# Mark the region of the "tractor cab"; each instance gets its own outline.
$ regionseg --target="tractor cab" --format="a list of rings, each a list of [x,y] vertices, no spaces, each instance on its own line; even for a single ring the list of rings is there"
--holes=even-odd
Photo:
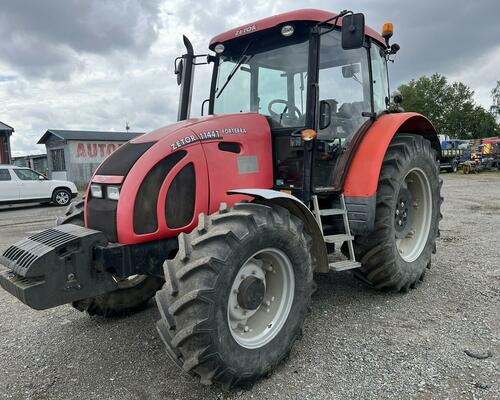
[[[340,192],[347,163],[341,159],[349,156],[351,143],[357,134],[368,128],[377,115],[386,110],[389,104],[389,92],[387,74],[387,46],[382,36],[364,25],[364,15],[344,12],[337,15],[317,10],[301,10],[266,19],[222,34],[212,39],[210,47],[216,54],[208,57],[208,62],[213,63],[213,70],[210,95],[208,100],[208,114],[259,113],[267,118],[272,133],[273,143],[274,189],[287,191],[307,202],[313,193]],[[187,104],[190,90],[186,90],[186,99],[183,103],[181,90],[181,104]]]

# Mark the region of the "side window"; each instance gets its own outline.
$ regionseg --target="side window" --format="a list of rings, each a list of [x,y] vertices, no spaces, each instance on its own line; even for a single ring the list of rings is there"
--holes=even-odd
[[[0,181],[9,181],[11,180],[11,176],[9,170],[5,169],[0,169]]]
[[[25,181],[39,180],[40,175],[33,171],[28,169],[14,169],[15,174],[22,180]]]
[[[387,67],[385,59],[381,53],[382,49],[377,45],[373,43],[371,49],[372,75],[373,81],[374,111],[377,113],[382,111],[386,109],[386,99],[388,96],[388,89],[387,74],[386,69]]]
[[[51,158],[52,164],[52,170],[55,171],[65,171],[66,169],[65,164],[64,149],[56,149],[50,151]]]

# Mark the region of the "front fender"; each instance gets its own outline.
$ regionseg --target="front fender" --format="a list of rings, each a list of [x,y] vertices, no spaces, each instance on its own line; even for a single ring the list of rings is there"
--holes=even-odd
[[[312,245],[311,250],[313,257],[313,264],[315,272],[321,272],[325,273],[329,271],[327,252],[322,232],[314,216],[308,207],[300,200],[294,196],[283,192],[266,189],[239,189],[227,191],[228,194],[238,194],[247,195],[260,200],[265,203],[273,203],[288,209],[291,213],[299,218],[303,221],[306,232],[312,237]]]

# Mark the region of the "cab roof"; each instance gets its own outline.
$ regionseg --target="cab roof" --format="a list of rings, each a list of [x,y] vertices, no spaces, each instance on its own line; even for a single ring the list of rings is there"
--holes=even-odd
[[[221,43],[260,31],[278,26],[278,25],[296,21],[303,21],[320,22],[336,16],[336,14],[331,12],[317,9],[301,9],[294,11],[280,14],[249,23],[222,33],[212,38],[209,45],[212,50],[217,43]],[[385,47],[385,42],[382,36],[375,30],[365,25],[365,34],[378,42]],[[342,26],[342,18],[338,19],[337,26]]]

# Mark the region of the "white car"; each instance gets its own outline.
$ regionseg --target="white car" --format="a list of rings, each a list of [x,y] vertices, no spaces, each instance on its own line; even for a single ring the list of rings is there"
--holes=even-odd
[[[64,206],[70,203],[71,199],[76,197],[78,193],[74,183],[67,181],[51,180],[43,175],[28,168],[9,165],[0,165],[0,205],[7,204],[40,202],[38,203],[47,203],[52,202],[59,206]]]

